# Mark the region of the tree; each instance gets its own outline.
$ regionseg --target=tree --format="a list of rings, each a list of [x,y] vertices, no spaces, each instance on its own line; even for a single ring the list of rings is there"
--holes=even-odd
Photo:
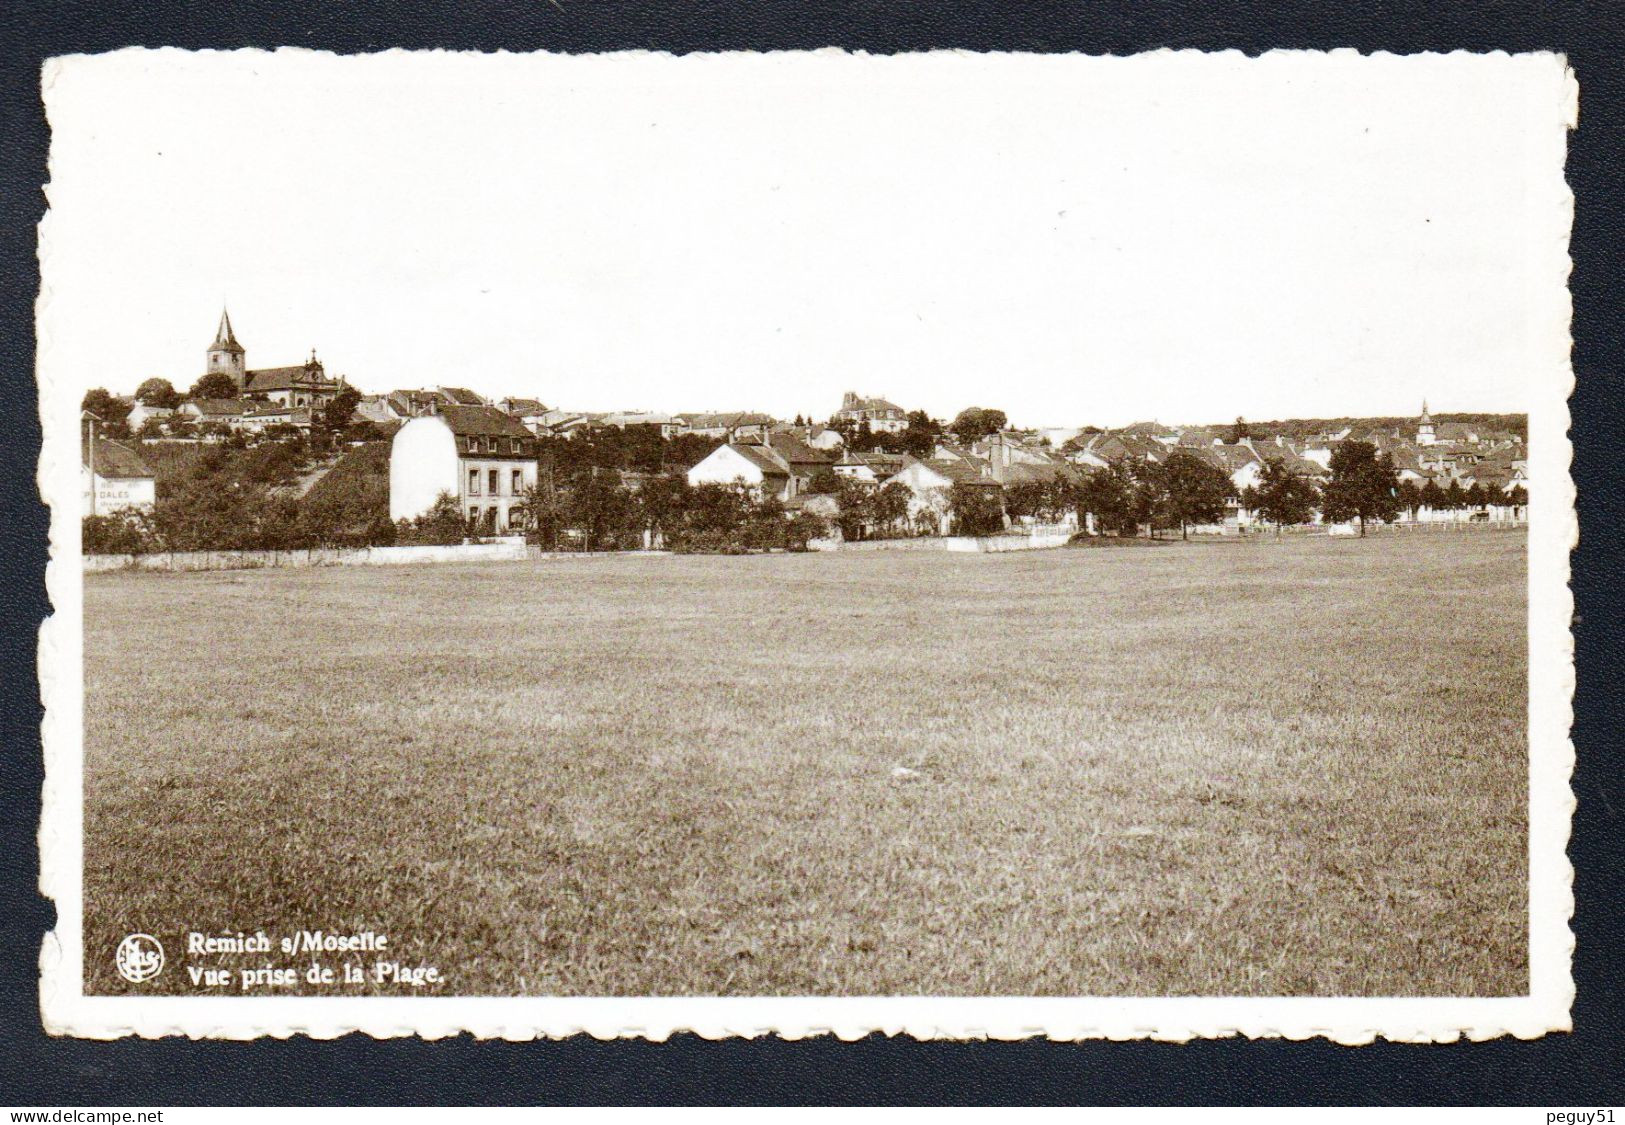
[[[852,430],[846,444],[849,449],[855,452],[872,452],[878,444],[876,436],[869,420],[865,417]]]
[[[321,425],[330,432],[340,432],[348,428],[362,397],[361,393],[353,386],[345,385],[333,396],[321,413]]]
[[[961,443],[971,443],[990,436],[1003,430],[1007,424],[1007,417],[1003,411],[977,407],[970,407],[961,411],[955,418],[949,427]]]
[[[1154,511],[1167,526],[1179,526],[1182,539],[1188,539],[1188,527],[1192,524],[1214,523],[1223,519],[1227,502],[1235,493],[1230,477],[1222,470],[1190,453],[1175,451],[1158,468],[1159,498]]]
[[[594,468],[576,476],[568,490],[565,503],[565,518],[568,526],[583,532],[587,549],[619,547],[621,534],[631,529],[633,522],[633,508],[629,494],[622,484],[618,470],[602,470]]]
[[[907,413],[907,428],[899,434],[891,435],[888,441],[888,448],[895,452],[903,453],[922,459],[927,458],[934,448],[942,433],[943,426],[924,411],[918,410]]]
[[[808,493],[824,495],[837,495],[840,490],[840,477],[831,469],[826,467],[816,471],[808,481],[805,489]]]
[[[1401,480],[1397,488],[1396,498],[1401,509],[1409,512],[1414,521],[1422,505],[1422,490],[1412,480]]]
[[[646,534],[648,545],[652,547],[664,542],[666,532],[679,521],[689,499],[690,488],[684,475],[674,473],[657,476],[645,482],[636,495],[636,504],[639,520]]]
[[[173,409],[179,405],[181,397],[168,379],[155,377],[145,380],[137,389],[134,396],[136,400],[150,407],[165,409]]]
[[[554,467],[550,460],[539,465],[537,484],[526,488],[522,493],[522,500],[515,507],[538,543],[557,551],[559,535],[564,525],[565,509],[564,498],[556,486]]]
[[[461,543],[470,533],[469,524],[461,511],[457,499],[448,492],[442,492],[437,498],[430,510],[412,520],[403,519],[398,522],[396,541],[406,545],[452,545]]]
[[[838,507],[836,522],[845,541],[857,541],[866,537],[876,520],[874,501],[876,492],[872,487],[850,477],[837,477],[834,493]]]
[[[129,436],[128,419],[131,403],[115,396],[104,388],[94,388],[85,394],[81,403],[81,409],[97,418],[96,432],[99,436],[117,438]]]
[[[1238,415],[1230,429],[1227,439],[1228,444],[1237,444],[1253,436],[1251,431],[1244,419]]]
[[[1445,504],[1445,497],[1443,491],[1434,479],[1429,478],[1419,490],[1418,495],[1421,506],[1434,511],[1441,510]]]
[[[231,376],[222,372],[210,372],[199,379],[192,386],[187,397],[193,400],[222,399],[231,399],[238,397],[239,391],[237,383]]]
[[[912,493],[908,486],[900,482],[894,481],[878,489],[872,497],[872,511],[877,526],[889,533],[897,531],[907,520]]]
[[[1121,459],[1088,472],[1075,494],[1074,501],[1080,524],[1084,524],[1089,513],[1094,515],[1097,529],[1121,535],[1125,531],[1131,535],[1137,534],[1141,516],[1137,495],[1136,464],[1128,459]]]
[[[107,515],[85,516],[82,522],[82,554],[144,554],[155,548],[155,541],[150,521],[144,512],[124,508]]]
[[[982,536],[996,534],[1004,529],[1002,489],[955,481],[950,490],[950,511],[953,521],[954,534],[966,536]]]
[[[1390,459],[1379,453],[1373,444],[1361,441],[1343,441],[1332,453],[1329,465],[1331,476],[1323,491],[1323,511],[1327,519],[1336,522],[1358,520],[1362,538],[1366,533],[1367,520],[1392,520],[1398,511],[1398,477]]]
[[[1278,538],[1283,524],[1299,524],[1311,521],[1319,492],[1312,482],[1290,471],[1281,459],[1266,457],[1265,466],[1256,489],[1252,489],[1249,506],[1265,520],[1275,524]]]
[[[806,551],[811,540],[825,538],[828,534],[827,521],[818,515],[805,511],[801,511],[783,523],[783,534],[786,548],[793,551]]]

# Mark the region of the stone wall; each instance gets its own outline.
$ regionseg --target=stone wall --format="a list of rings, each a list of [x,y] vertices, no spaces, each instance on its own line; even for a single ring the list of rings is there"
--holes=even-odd
[[[523,541],[485,544],[265,551],[160,552],[146,555],[87,555],[82,558],[84,572],[92,572],[127,569],[173,571],[200,571],[327,566],[392,565],[457,562],[524,560],[528,553]]]

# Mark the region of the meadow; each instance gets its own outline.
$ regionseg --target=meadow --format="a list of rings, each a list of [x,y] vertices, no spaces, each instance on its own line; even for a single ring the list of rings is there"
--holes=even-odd
[[[412,567],[86,576],[85,958],[87,992],[194,992],[182,968],[186,931],[385,931],[396,955],[442,968],[437,994],[995,994],[1508,995],[1526,992],[1526,539],[1520,532],[1177,544],[1138,550],[1060,550],[998,555],[887,552],[732,557],[629,557]],[[152,984],[129,986],[113,970],[113,947],[132,930],[159,936],[174,965]],[[248,966],[264,959],[226,954],[190,963]]]

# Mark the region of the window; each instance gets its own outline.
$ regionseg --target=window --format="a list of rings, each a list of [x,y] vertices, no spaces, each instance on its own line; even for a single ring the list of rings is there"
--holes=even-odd
[[[498,526],[498,508],[493,506],[488,509],[487,513],[485,526],[488,531],[494,532]]]
[[[478,438],[471,436],[467,438],[467,451],[470,453],[474,453],[478,451]]]
[[[518,469],[513,469],[511,475],[511,493],[514,495],[520,495],[523,490],[523,476],[522,471]]]
[[[485,439],[485,452],[495,452],[495,442],[493,438],[488,435]]]
[[[468,469],[468,486],[467,491],[469,495],[479,495],[480,489],[480,471],[476,468]]]
[[[495,469],[490,469],[488,473],[488,489],[489,495],[495,496],[500,494],[500,477],[499,470]]]
[[[517,438],[513,438],[511,441],[511,453],[516,454],[520,454],[522,450],[521,440]]]
[[[477,506],[468,508],[468,520],[470,524],[477,524],[480,517],[480,509]]]

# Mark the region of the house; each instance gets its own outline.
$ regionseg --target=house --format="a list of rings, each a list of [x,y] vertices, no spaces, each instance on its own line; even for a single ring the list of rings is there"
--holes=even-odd
[[[833,428],[822,425],[808,425],[805,429],[802,439],[809,445],[815,448],[827,451],[834,451],[843,447],[844,441],[839,431]]]
[[[908,518],[918,528],[942,535],[950,534],[952,522],[952,489],[956,485],[993,490],[1002,495],[1002,485],[989,474],[985,474],[962,458],[952,458],[923,460],[907,455],[902,469],[882,483],[883,488],[897,482],[909,490]]]
[[[242,399],[201,399],[185,401],[176,411],[177,416],[201,425],[209,423],[218,423],[233,427],[239,422],[245,412],[249,407],[249,403]]]
[[[289,426],[308,433],[312,424],[312,415],[310,409],[293,407],[273,402],[249,402],[241,415],[232,424],[234,429],[244,432],[261,433],[274,426]]]
[[[661,436],[668,438],[683,432],[687,422],[680,417],[668,414],[646,411],[629,411],[612,413],[604,416],[601,424],[624,429],[629,426],[646,425],[658,427]]]
[[[591,418],[585,413],[553,409],[537,412],[527,411],[515,416],[532,432],[539,436],[553,436],[570,437],[580,432],[590,429],[593,424]]]
[[[847,451],[833,464],[832,469],[837,476],[856,480],[868,484],[878,485],[903,469],[905,455],[881,453],[856,453]]]
[[[813,481],[834,468],[837,458],[828,452],[815,449],[789,433],[775,433],[755,442],[731,442],[718,448],[688,471],[689,484],[742,482],[783,501],[788,501],[807,492]]]
[[[174,415],[174,410],[169,408],[162,408],[149,405],[139,400],[134,400],[126,419],[126,424],[132,432],[139,432],[148,421],[155,420],[160,423],[166,421]]]
[[[978,455],[972,450],[955,442],[944,439],[939,439],[933,449],[929,459],[933,462],[958,462],[972,470],[977,475],[992,478],[992,468],[986,459]]]
[[[718,447],[687,471],[687,481],[692,486],[741,483],[755,489],[765,496],[775,496],[784,501],[794,495],[789,467],[774,457],[766,447],[756,443],[728,443]]]
[[[523,525],[522,499],[537,482],[536,438],[521,422],[493,406],[444,405],[403,423],[392,440],[390,460],[390,518],[395,520],[415,518],[429,511],[443,493],[452,496],[469,521],[489,533],[514,529]]]
[[[485,399],[469,389],[460,387],[450,387],[440,386],[437,391],[442,403],[447,405],[466,406],[485,406],[490,405]]]
[[[968,452],[986,466],[986,472],[1001,483],[1012,483],[1018,478],[1022,480],[1051,480],[1072,475],[1073,470],[1062,458],[1039,445],[1026,443],[1010,433],[998,433],[973,444]],[[956,449],[951,443],[939,443],[943,448]]]
[[[384,398],[387,409],[397,418],[403,419],[415,417],[428,413],[443,401],[439,392],[435,390],[415,389],[402,389],[388,393]]]
[[[1169,446],[1178,444],[1178,436],[1169,427],[1154,421],[1144,421],[1131,424],[1115,432],[1126,437],[1141,438],[1148,439]]]
[[[511,415],[519,417],[544,413],[548,408],[539,400],[532,398],[508,397],[497,401],[498,408]]]
[[[844,394],[840,408],[834,414],[832,420],[836,423],[858,426],[867,421],[871,432],[898,433],[907,429],[908,424],[906,410],[882,397],[867,397],[849,391]]]
[[[684,422],[680,432],[696,434],[703,437],[722,438],[730,442],[737,440],[759,439],[770,431],[776,421],[768,415],[754,412],[692,412],[677,416]]]
[[[125,445],[102,438],[81,442],[83,515],[106,515],[125,510],[151,510],[155,501],[155,479],[152,471],[136,451]]]
[[[389,395],[363,395],[357,404],[355,411],[355,418],[378,425],[390,423],[410,415],[398,412]]]
[[[1165,459],[1170,451],[1168,445],[1143,433],[1120,430],[1091,435],[1081,446],[1075,445],[1067,458],[1075,464],[1093,468],[1100,468],[1117,461],[1126,459],[1159,462]]]

